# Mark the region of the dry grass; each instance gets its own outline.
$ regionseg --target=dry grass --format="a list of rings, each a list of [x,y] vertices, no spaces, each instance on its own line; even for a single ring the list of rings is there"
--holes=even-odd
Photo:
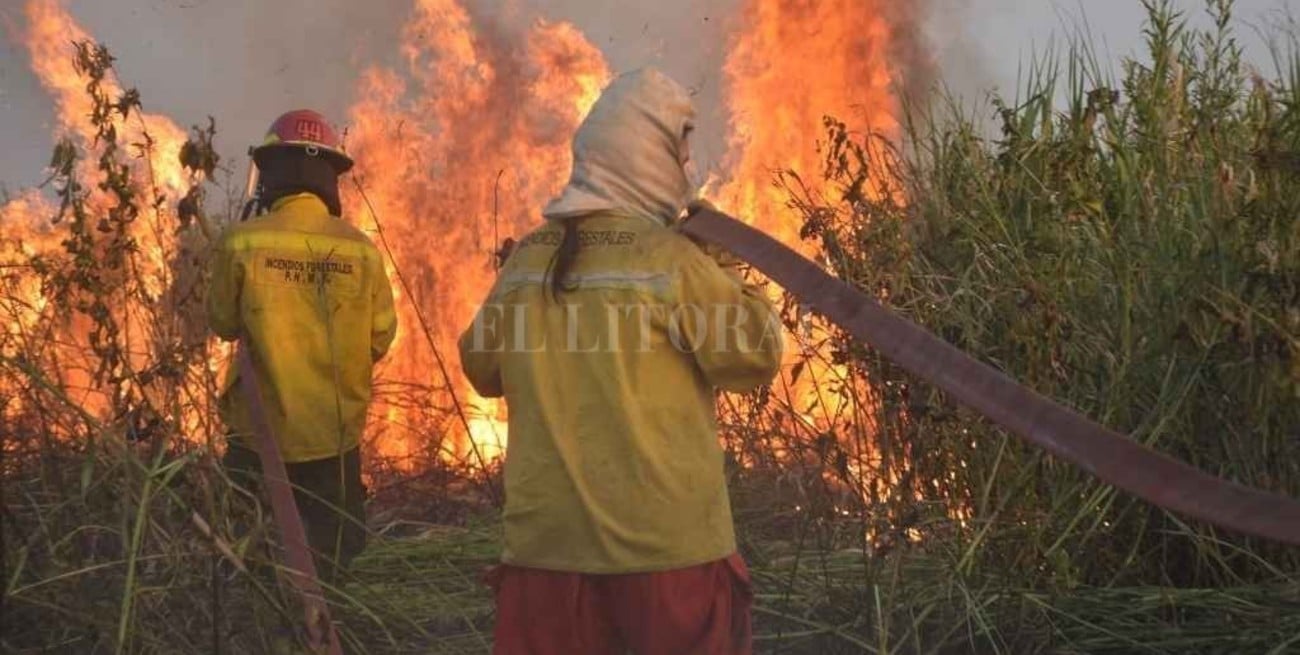
[[[899,151],[829,122],[826,175],[836,192],[813,195],[793,171],[783,176],[794,206],[835,271],[957,345],[1113,427],[1226,477],[1300,497],[1300,117],[1300,63],[1293,48],[1275,81],[1249,73],[1231,40],[1229,19],[1208,33],[1190,32],[1164,5],[1155,5],[1148,26],[1150,52],[1119,80],[1105,79],[1084,45],[1036,68],[1022,101],[999,103],[1003,137],[983,140],[974,121],[939,102],[910,114],[908,148]],[[1193,524],[1116,493],[1074,469],[1030,450],[838,333],[812,328],[792,303],[783,313],[805,342],[810,361],[787,376],[816,382],[819,398],[796,398],[777,390],[721,402],[739,536],[758,585],[757,644],[764,653],[1282,653],[1300,651],[1300,552]],[[195,195],[183,210],[143,203],[129,148],[106,133],[93,149],[61,144],[54,162],[66,246],[3,270],[0,310],[22,313],[22,284],[36,281],[61,302],[42,308],[42,320],[0,341],[4,594],[0,650],[17,653],[266,653],[292,640],[298,612],[274,579],[273,526],[251,497],[231,485],[212,456],[214,445],[185,434],[186,417],[202,417],[194,432],[218,435],[210,401],[216,383],[199,363],[209,356],[199,314],[206,203]],[[365,653],[485,652],[490,638],[491,600],[476,578],[500,551],[489,489],[500,472],[440,464],[435,452],[417,475],[379,461],[371,467],[373,543],[330,599],[350,650]],[[166,293],[143,304],[131,236],[132,220],[158,221],[179,243]],[[84,361],[108,362],[84,373],[113,400],[107,411],[85,412],[67,373]],[[212,178],[211,127],[196,131],[188,163]],[[126,338],[127,306],[139,308],[156,333]],[[91,81],[111,63],[100,50],[82,48],[83,68]],[[88,201],[91,180],[107,180],[108,205]],[[431,418],[431,438],[456,418]],[[883,179],[895,182],[894,194],[871,193]]]

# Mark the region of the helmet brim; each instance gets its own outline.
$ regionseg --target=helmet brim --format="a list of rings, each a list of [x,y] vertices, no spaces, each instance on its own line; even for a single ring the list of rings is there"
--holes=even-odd
[[[328,147],[317,143],[306,142],[282,141],[255,147],[252,152],[255,163],[260,167],[266,166],[263,157],[271,152],[279,150],[293,150],[302,151],[325,158],[331,165],[337,174],[341,175],[349,171],[354,165],[354,160],[343,151]]]

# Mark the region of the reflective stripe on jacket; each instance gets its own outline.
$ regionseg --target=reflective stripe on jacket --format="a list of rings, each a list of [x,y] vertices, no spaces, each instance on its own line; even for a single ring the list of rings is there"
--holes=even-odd
[[[555,302],[543,282],[563,229],[553,221],[522,240],[459,345],[464,370],[477,391],[485,397],[506,396],[509,412],[509,440],[505,470],[506,493],[504,562],[518,566],[587,573],[623,573],[675,569],[724,558],[737,550],[715,417],[715,389],[747,391],[772,380],[781,362],[780,324],[763,292],[745,285],[679,233],[652,220],[604,213],[580,221],[581,248],[566,291]]]
[[[207,305],[210,328],[221,338],[232,341],[247,333],[269,420],[286,462],[302,462],[336,456],[358,445],[371,395],[371,365],[385,354],[395,335],[396,320],[391,290],[377,249],[363,233],[331,214],[314,194],[298,194],[277,200],[268,214],[229,228],[223,235],[213,256],[211,285]],[[220,398],[221,415],[233,437],[251,438],[247,400],[236,385],[238,370],[232,367]]]

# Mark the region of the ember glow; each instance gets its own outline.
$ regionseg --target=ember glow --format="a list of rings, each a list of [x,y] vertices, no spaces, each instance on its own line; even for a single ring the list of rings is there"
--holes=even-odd
[[[355,100],[343,121],[346,146],[358,161],[354,178],[343,181],[346,215],[394,257],[388,264],[400,314],[399,332],[391,354],[379,368],[367,442],[379,453],[399,461],[429,454],[465,461],[498,457],[506,440],[503,404],[475,397],[459,373],[454,342],[495,278],[494,252],[504,238],[521,235],[541,221],[540,208],[561,189],[569,174],[571,135],[612,74],[601,51],[573,24],[537,20],[523,28],[496,22],[489,11],[475,13],[465,0],[413,0],[399,43],[400,65],[363,69],[356,83]],[[776,170],[797,169],[806,183],[817,185],[823,163],[817,144],[824,134],[823,116],[835,115],[857,132],[898,136],[897,70],[890,61],[895,29],[882,9],[885,0],[829,0],[814,3],[779,0],[740,0],[738,14],[732,17],[722,91],[730,118],[724,169],[710,182],[708,195],[723,208],[809,253],[812,245],[799,244],[799,220],[773,181]],[[27,0],[22,38],[37,76],[57,102],[57,136],[72,135],[88,151],[94,150],[83,81],[73,68],[70,42],[91,39],[56,0]],[[193,182],[177,163],[187,133],[165,116],[145,115],[117,126],[123,142],[144,143],[143,128],[153,137],[152,146],[137,159],[133,173],[141,188],[155,188],[171,209]],[[48,224],[55,209],[41,195],[30,192],[0,207],[0,265],[58,249],[59,227]],[[145,289],[157,301],[173,288],[177,249],[175,217],[162,210],[137,226]],[[8,329],[33,329],[46,302],[37,288],[22,288],[25,307],[2,310],[22,319]],[[71,325],[60,338],[74,346],[81,341]],[[467,412],[464,421],[454,413],[453,393]]]

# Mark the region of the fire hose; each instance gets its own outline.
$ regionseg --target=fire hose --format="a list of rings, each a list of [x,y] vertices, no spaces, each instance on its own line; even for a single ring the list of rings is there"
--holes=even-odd
[[[1163,508],[1209,523],[1255,536],[1300,545],[1300,500],[1248,487],[1209,474],[1104,427],[1066,407],[1023,386],[1005,374],[977,360],[919,326],[891,312],[869,296],[831,275],[769,236],[720,212],[701,208],[682,224],[683,233],[722,248],[747,262],[791,293],[794,297],[904,369],[935,386],[1020,438],[1080,467],[1103,481]],[[285,543],[285,557],[291,583],[302,598],[310,648],[317,653],[341,654],[341,647],[325,602],[286,470],[268,420],[247,344],[239,349],[240,384],[247,396],[273,512]]]
[[[315,653],[342,654],[341,646],[330,616],[329,608],[324,598],[286,468],[273,434],[263,401],[252,360],[250,343],[247,338],[241,340],[238,356],[239,380],[243,393],[247,396],[260,459],[262,466],[262,476],[270,497],[273,515],[284,542],[284,557],[290,583],[302,599],[309,648]]]
[[[724,249],[755,267],[807,306],[910,373],[930,383],[1022,439],[1076,465],[1105,482],[1167,510],[1239,532],[1300,546],[1300,500],[1253,488],[1216,477],[1107,428],[1058,403],[1027,388],[991,366],[981,362],[915,324],[891,312],[868,295],[837,278],[769,236],[725,214],[705,208],[695,212],[680,228],[689,236]]]

